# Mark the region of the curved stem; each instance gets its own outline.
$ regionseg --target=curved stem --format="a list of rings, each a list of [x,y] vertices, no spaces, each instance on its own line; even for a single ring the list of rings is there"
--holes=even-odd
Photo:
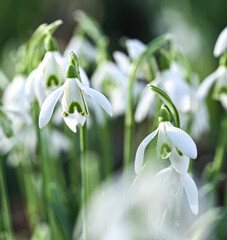
[[[135,81],[137,73],[141,65],[148,55],[154,54],[163,44],[170,40],[170,36],[168,35],[163,35],[150,42],[146,49],[134,63],[132,67],[131,73],[129,77],[129,82],[127,96],[127,106],[125,118],[125,125],[124,146],[124,168],[126,169],[131,162],[132,147],[133,127],[133,99],[132,95],[133,85]]]
[[[82,125],[80,128],[80,141],[81,159],[81,171],[82,189],[81,199],[82,215],[82,233],[83,237],[82,238],[83,240],[87,240],[87,207],[86,207],[88,196],[88,186],[87,167],[87,151],[86,132],[86,122],[83,127]]]

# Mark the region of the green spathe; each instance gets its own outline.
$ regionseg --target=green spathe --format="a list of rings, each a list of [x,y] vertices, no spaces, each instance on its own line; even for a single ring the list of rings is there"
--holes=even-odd
[[[78,74],[78,73],[75,66],[73,64],[69,64],[68,69],[67,67],[66,77],[69,78],[77,78]]]
[[[51,35],[49,33],[45,39],[45,43],[44,41],[45,50],[48,52],[49,51],[58,51],[58,45],[56,39]]]
[[[171,122],[171,117],[170,113],[168,109],[165,105],[162,105],[162,106],[159,113],[159,122],[163,122],[167,121]]]

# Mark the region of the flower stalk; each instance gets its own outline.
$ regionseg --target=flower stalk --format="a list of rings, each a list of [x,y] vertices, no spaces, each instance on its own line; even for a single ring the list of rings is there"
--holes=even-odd
[[[141,55],[138,59],[138,60],[134,62],[129,78],[129,82],[127,96],[127,106],[125,118],[124,149],[124,167],[125,169],[129,166],[131,162],[132,148],[133,128],[133,100],[132,93],[133,85],[135,81],[136,77],[136,75],[140,67],[143,62],[148,56],[153,54],[165,43],[171,40],[169,35],[162,35],[154,40],[150,42],[150,43],[146,49]]]
[[[84,126],[80,126],[80,145],[81,157],[80,161],[81,171],[81,185],[82,183],[81,190],[81,195],[82,223],[82,232],[83,240],[87,240],[87,210],[86,206],[88,197],[88,185],[87,166],[87,151],[86,132],[86,124],[85,122]]]

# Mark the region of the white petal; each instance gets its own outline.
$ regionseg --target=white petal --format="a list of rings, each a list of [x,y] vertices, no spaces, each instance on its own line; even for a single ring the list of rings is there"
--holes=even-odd
[[[66,71],[69,64],[69,60],[65,57],[61,55],[58,51],[54,51],[53,53],[55,58],[57,62],[61,68],[64,75],[62,76],[66,77]]]
[[[86,73],[83,69],[82,67],[79,67],[80,74],[82,82],[85,86],[89,87],[90,85],[88,77]]]
[[[142,92],[140,96],[139,102],[135,112],[135,120],[136,122],[140,122],[144,120],[148,114],[150,109],[151,109],[151,104],[154,102],[155,98],[155,93],[152,91],[147,87],[142,91]]]
[[[135,164],[135,172],[138,174],[141,170],[143,166],[144,156],[145,149],[152,139],[155,137],[159,130],[159,128],[157,128],[157,129],[146,137],[140,144],[138,148],[136,153]]]
[[[184,131],[179,128],[174,127],[170,122],[165,122],[166,130],[166,132],[168,136],[178,149],[184,154],[190,158],[191,158],[195,159],[197,156],[197,149],[195,144],[191,137]]]
[[[221,66],[222,67],[218,67],[216,71],[211,74],[206,78],[203,81],[200,85],[197,91],[197,96],[200,98],[198,99],[202,99],[206,97],[209,91],[216,79],[218,79],[223,73],[224,75],[225,69],[225,67]]]
[[[146,47],[146,45],[140,41],[136,39],[128,39],[126,42],[126,46],[128,53],[130,57],[130,58],[135,59],[136,59],[145,51]]]
[[[112,89],[109,95],[109,97],[111,104],[113,112],[114,117],[116,117],[124,114],[125,112],[126,106],[126,97],[124,89],[119,86],[116,86],[116,87]]]
[[[225,27],[225,28],[220,34],[216,42],[214,50],[214,55],[215,57],[219,57],[222,54],[227,50],[227,27]]]
[[[81,83],[78,79],[76,79],[77,83],[82,90],[88,95],[96,101],[111,117],[112,115],[112,109],[111,105],[105,96],[96,90],[91,88],[87,87]]]
[[[46,97],[46,96],[42,83],[43,74],[39,73],[41,74],[35,78],[34,85],[34,89],[35,95],[38,101],[40,107],[41,107]]]
[[[220,101],[222,105],[225,109],[226,111],[227,109],[227,95],[225,94],[221,94],[220,97]]]
[[[35,79],[40,73],[39,69],[38,68],[34,70],[29,74],[29,75],[26,81],[25,86],[25,96],[26,100],[30,103],[33,102],[34,98],[34,85]]]
[[[183,184],[186,194],[188,202],[193,213],[196,215],[198,214],[198,190],[194,181],[189,174],[187,174],[182,176],[181,176]]]
[[[168,70],[167,70],[162,73],[163,81],[163,87],[172,100],[173,102],[180,111],[185,112],[189,111],[191,108],[191,91],[190,87],[180,76],[175,73]]]
[[[170,160],[172,165],[173,165],[177,172],[179,172],[181,174],[186,174],[188,170],[189,166],[189,163],[190,159],[184,155],[183,156],[179,156],[179,155],[175,149],[173,149],[170,156],[169,157]]]
[[[76,133],[77,129],[76,128],[78,124],[79,126],[79,124],[83,126],[86,120],[86,118],[87,117],[83,116],[76,111],[72,114],[70,114],[66,117],[63,117],[65,122],[70,129],[74,132]]]
[[[113,57],[115,61],[119,67],[122,71],[123,73],[128,74],[129,72],[130,66],[130,62],[129,57],[125,54],[119,51],[115,51],[113,54]]]
[[[51,93],[45,100],[41,108],[40,114],[39,117],[39,128],[43,128],[49,121],[53,113],[54,108],[58,100],[63,93],[68,83],[67,79],[66,82],[62,86]]]
[[[167,177],[172,173],[173,169],[174,168],[170,165],[169,167],[163,169],[156,174],[155,177],[161,177],[163,181],[164,180],[167,178],[165,177]]]

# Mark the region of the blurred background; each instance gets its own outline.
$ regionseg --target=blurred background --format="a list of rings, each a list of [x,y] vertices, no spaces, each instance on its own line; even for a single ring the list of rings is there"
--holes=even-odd
[[[212,53],[215,42],[219,33],[226,25],[226,16],[227,2],[224,0],[211,1],[213,0],[203,0],[199,1],[193,0],[175,0],[171,1],[165,0],[139,0],[80,0],[76,1],[70,0],[35,0],[31,1],[27,0],[2,0],[0,3],[0,25],[1,33],[0,40],[1,68],[8,68],[4,63],[4,59],[9,57],[9,49],[16,48],[21,44],[27,41],[35,29],[42,23],[50,23],[57,19],[62,19],[64,24],[55,32],[62,50],[71,37],[76,23],[73,18],[73,12],[77,9],[82,9],[99,22],[107,36],[111,39],[110,46],[110,52],[119,48],[119,38],[125,36],[132,38],[137,38],[146,43],[150,41],[155,37],[166,32],[170,32],[174,34],[177,41],[187,56],[195,72],[198,72],[202,78],[213,71],[217,64],[217,62],[213,57]],[[13,75],[13,71],[9,68],[7,75]]]
[[[0,0],[0,70],[5,74],[8,79],[12,79],[15,74],[14,64],[16,51],[20,45],[26,43],[35,29],[42,23],[50,23],[58,19],[63,19],[63,25],[59,27],[55,33],[61,52],[63,52],[68,42],[72,36],[77,23],[74,19],[73,14],[77,9],[81,9],[93,18],[97,20],[104,32],[110,39],[109,48],[110,53],[116,50],[124,50],[119,41],[122,37],[137,38],[146,44],[159,35],[168,32],[173,34],[174,39],[186,56],[191,66],[192,70],[198,74],[201,81],[218,67],[218,59],[214,58],[213,53],[213,49],[219,33],[226,27],[227,20],[226,16],[227,4],[227,0],[171,0],[79,0],[77,1],[69,0]],[[220,126],[219,120],[224,111],[219,102],[208,99],[211,118],[211,130],[198,144],[199,154],[204,156],[204,162],[212,161],[218,136],[217,130]],[[18,189],[13,170],[7,170],[7,178],[12,180],[7,182],[11,196],[19,194]],[[14,216],[14,225],[21,229],[23,224],[21,213]],[[17,208],[21,207],[18,198],[10,197],[11,201],[17,201],[17,205],[11,202],[11,206]],[[202,158],[197,169],[204,163]],[[16,210],[12,209],[13,213],[17,214]]]

